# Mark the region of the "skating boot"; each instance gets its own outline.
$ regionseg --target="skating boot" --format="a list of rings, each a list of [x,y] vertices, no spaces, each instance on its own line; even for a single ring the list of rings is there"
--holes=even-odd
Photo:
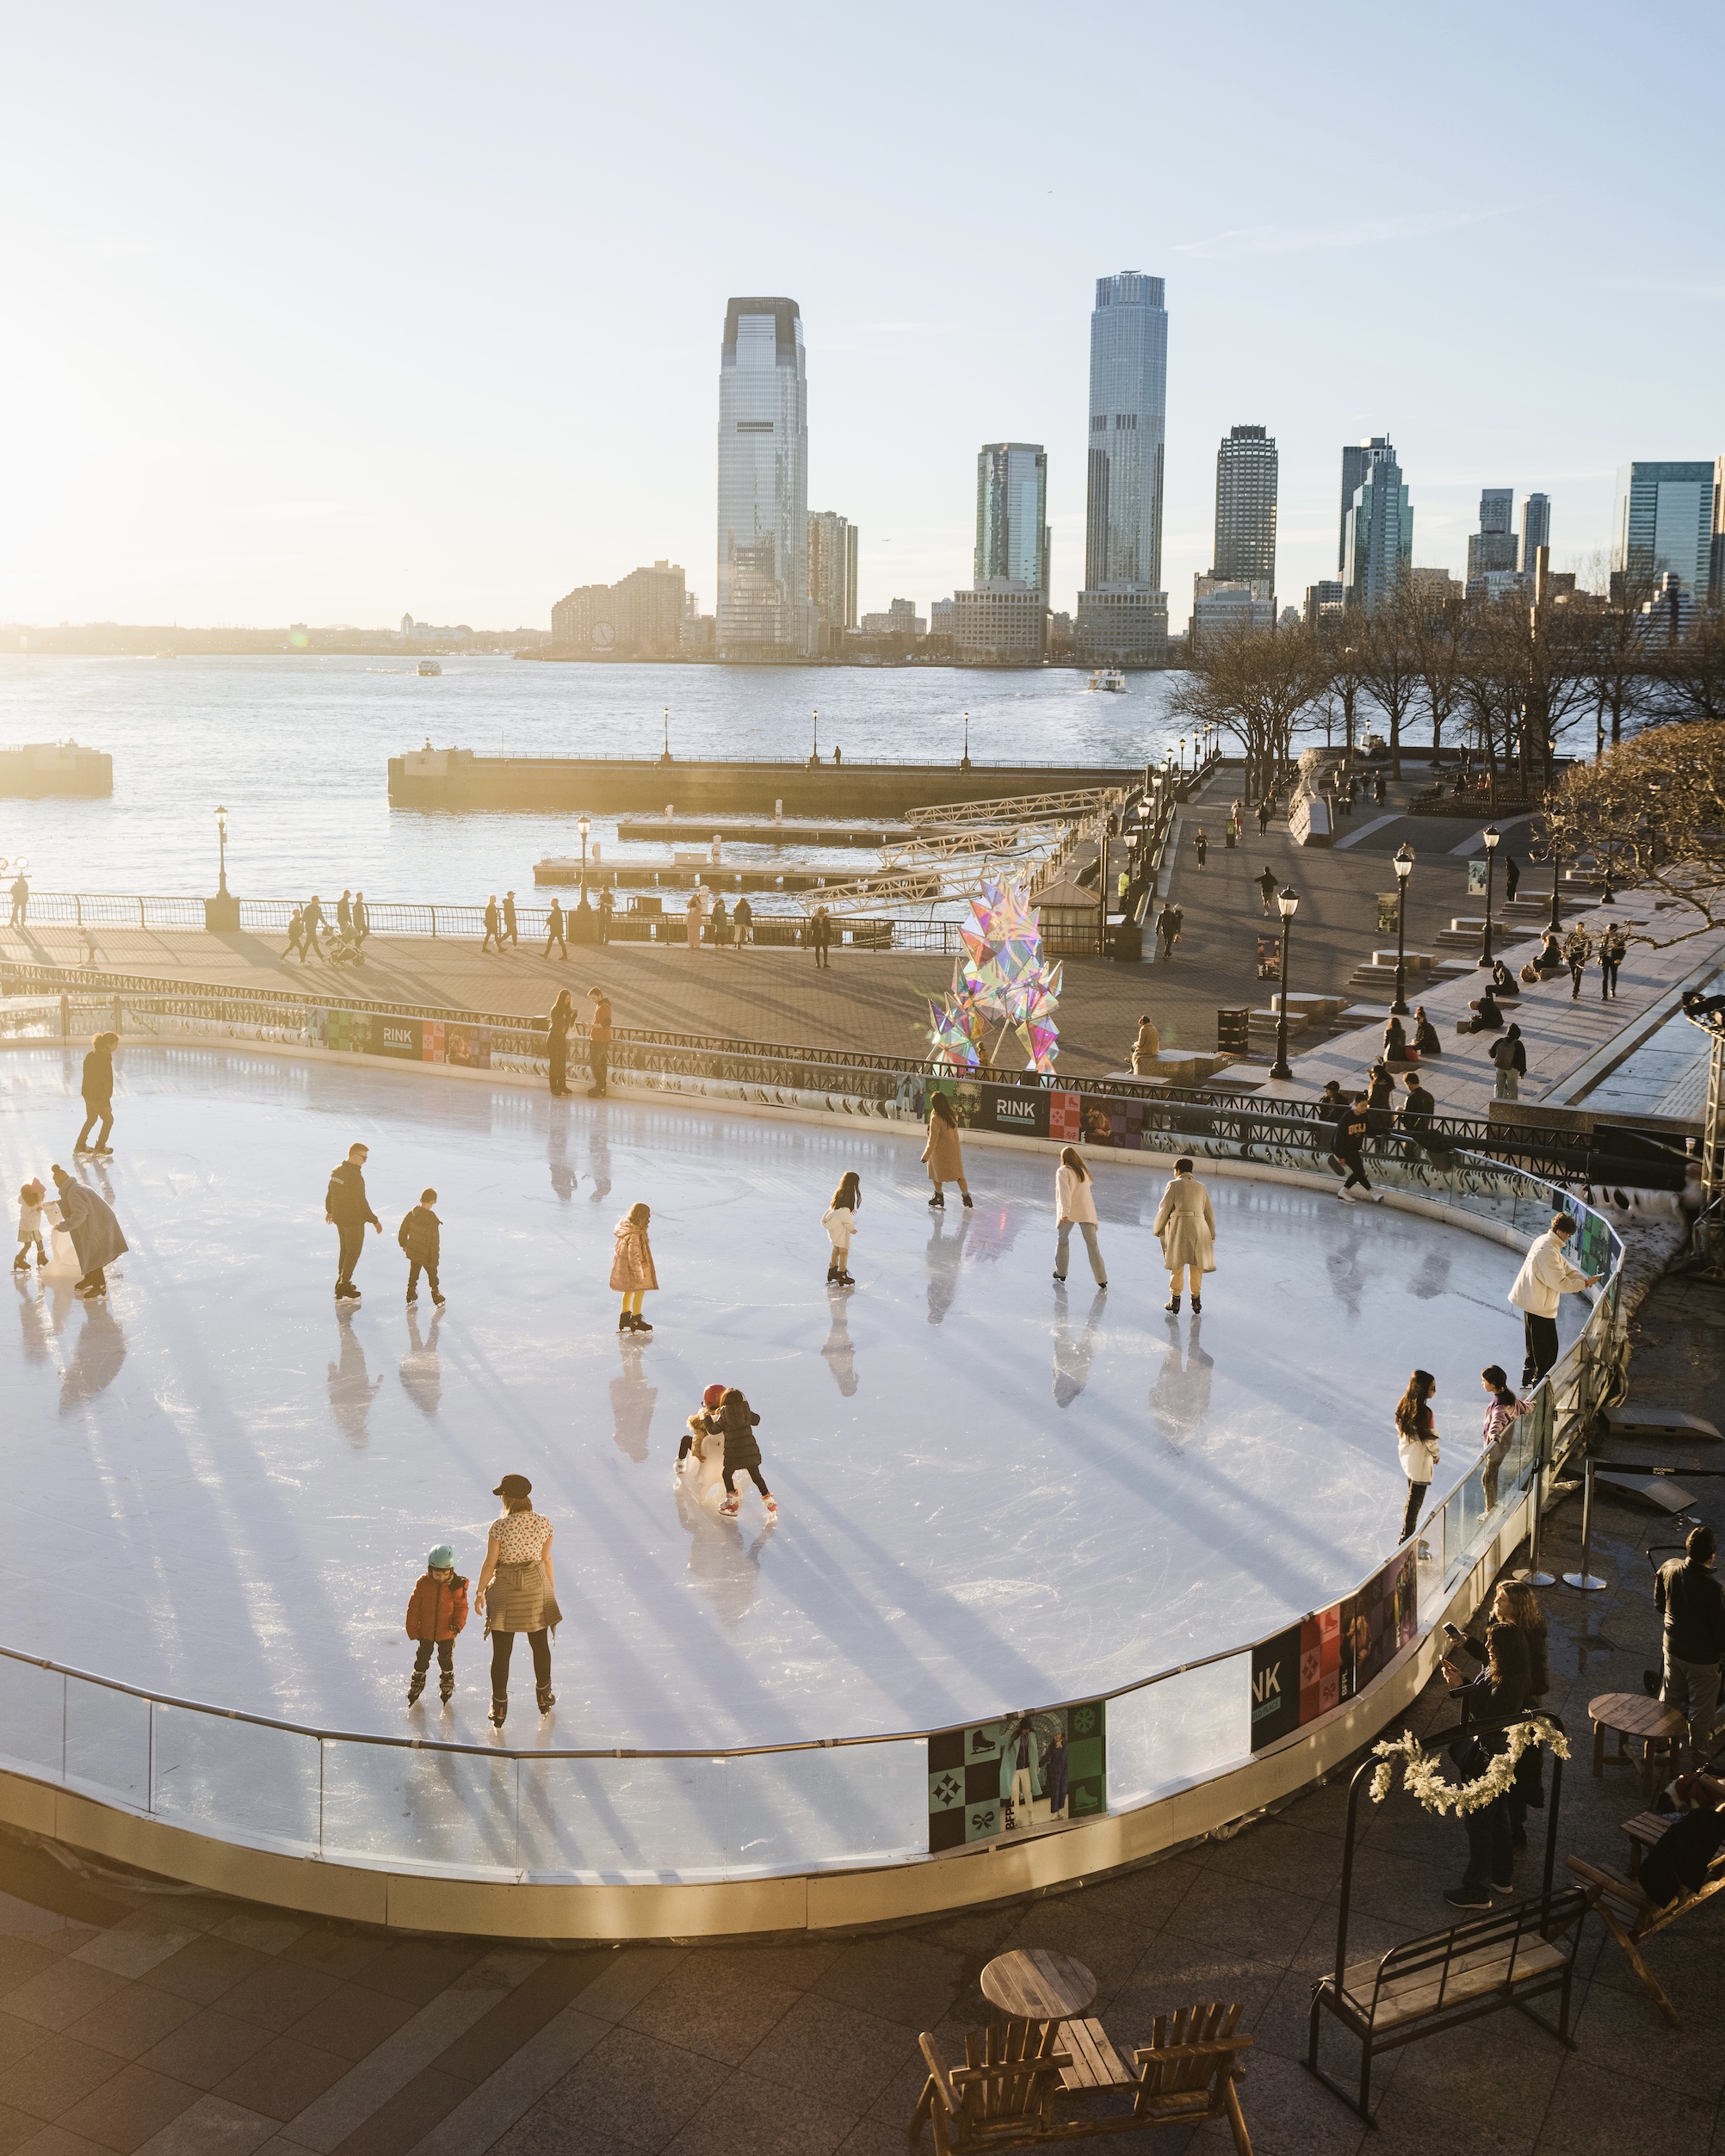
[[[1178,1314],[1181,1306],[1181,1297],[1176,1294],[1165,1307],[1165,1310],[1172,1313]]]
[[[733,1496],[721,1503],[719,1510],[719,1517],[722,1519],[732,1520],[738,1517],[740,1507],[739,1499]]]
[[[764,1508],[769,1523],[776,1520],[779,1513],[778,1503],[775,1498],[769,1496],[764,1501]]]
[[[963,1205],[966,1209],[973,1209],[973,1200],[969,1192],[966,1191],[962,1194]]]
[[[493,1726],[501,1728],[505,1721],[508,1707],[507,1697],[493,1697],[489,1718]]]
[[[555,1696],[548,1685],[536,1687],[537,1703],[541,1714],[547,1714],[555,1704]]]
[[[454,1677],[452,1672],[442,1672],[440,1677],[440,1696],[442,1703],[447,1706],[453,1699],[454,1690]]]
[[[411,1707],[417,1702],[424,1690],[426,1680],[425,1672],[417,1670],[411,1676],[406,1703]]]
[[[1192,1297],[1191,1303],[1192,1313],[1196,1315],[1201,1313],[1202,1305],[1200,1296],[1195,1294]]]

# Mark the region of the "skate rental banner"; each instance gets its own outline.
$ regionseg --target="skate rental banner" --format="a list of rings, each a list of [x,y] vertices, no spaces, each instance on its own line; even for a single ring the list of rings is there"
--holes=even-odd
[[[928,1739],[929,1850],[935,1855],[1014,1833],[1095,1817],[1106,1810],[1106,1700],[1098,1699],[1065,1708],[1015,1715],[933,1734]]]
[[[896,1105],[901,1119],[924,1121],[929,1097],[938,1090],[949,1096],[961,1129],[1010,1133],[1047,1139],[1056,1145],[1076,1144],[1134,1151],[1144,1149],[1146,1108],[1157,1118],[1150,1149],[1166,1150],[1169,1139],[1184,1133],[1201,1138],[1212,1130],[1215,1112],[1192,1103],[1168,1101],[1156,1097],[1108,1097],[1073,1092],[1053,1084],[1002,1083],[956,1074],[924,1077],[906,1075],[899,1080]]]
[[[1253,1647],[1251,1681],[1251,1748],[1255,1752],[1305,1727],[1361,1691],[1418,1635],[1417,1576],[1414,1549],[1411,1547],[1393,1558],[1360,1591]]]
[[[331,1050],[369,1053],[411,1061],[477,1068],[491,1068],[491,1028],[463,1022],[399,1017],[393,1015],[318,1008],[309,1014],[313,1037]]]

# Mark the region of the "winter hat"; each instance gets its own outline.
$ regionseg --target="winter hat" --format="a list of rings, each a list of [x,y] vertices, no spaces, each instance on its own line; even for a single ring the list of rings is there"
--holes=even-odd
[[[508,1501],[523,1499],[530,1497],[532,1487],[530,1480],[526,1477],[518,1473],[507,1473],[492,1493]]]
[[[427,1565],[429,1570],[436,1570],[443,1568],[454,1568],[454,1554],[452,1547],[446,1544],[437,1546],[428,1554]]]
[[[711,1384],[704,1389],[702,1396],[703,1405],[709,1409],[718,1406],[722,1399],[726,1388],[721,1384]]]

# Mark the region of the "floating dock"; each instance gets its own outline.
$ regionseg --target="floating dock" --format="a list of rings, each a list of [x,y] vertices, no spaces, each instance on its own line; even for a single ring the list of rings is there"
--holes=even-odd
[[[70,743],[33,744],[0,751],[0,797],[41,797],[53,795],[108,796],[113,793],[113,769],[111,755]]]

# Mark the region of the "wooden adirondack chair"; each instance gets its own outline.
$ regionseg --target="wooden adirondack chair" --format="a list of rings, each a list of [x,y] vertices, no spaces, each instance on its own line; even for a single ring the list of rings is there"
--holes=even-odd
[[[1639,1952],[1642,1943],[1725,1888],[1725,1850],[1711,1861],[1701,1888],[1693,1893],[1682,1890],[1672,1902],[1661,1907],[1650,1900],[1637,1883],[1571,1854],[1566,1860],[1569,1871],[1587,1887],[1590,1898],[1617,1945],[1662,2013],[1673,2026],[1680,2025],[1680,2016]],[[1639,1819],[1629,1823],[1631,1829],[1641,1825]],[[1638,1843],[1646,1837],[1633,1836]]]
[[[961,2156],[1034,2147],[1059,2136],[1052,2118],[1053,2101],[1072,2054],[1060,2046],[1060,2023],[1014,2019],[966,2033],[966,2066],[949,2071],[932,2035],[923,2033],[918,2042],[930,2073],[907,2134],[910,2142],[918,2141],[924,2121],[931,2122],[937,2156]]]
[[[1209,2002],[1154,2017],[1150,2047],[1134,2050],[1141,2072],[1131,2120],[1132,2125],[1191,2124],[1225,2117],[1229,2123],[1238,2156],[1252,2156],[1251,2144],[1235,2085],[1244,2073],[1240,2054],[1252,2043],[1252,2036],[1234,2034],[1241,2005]]]

